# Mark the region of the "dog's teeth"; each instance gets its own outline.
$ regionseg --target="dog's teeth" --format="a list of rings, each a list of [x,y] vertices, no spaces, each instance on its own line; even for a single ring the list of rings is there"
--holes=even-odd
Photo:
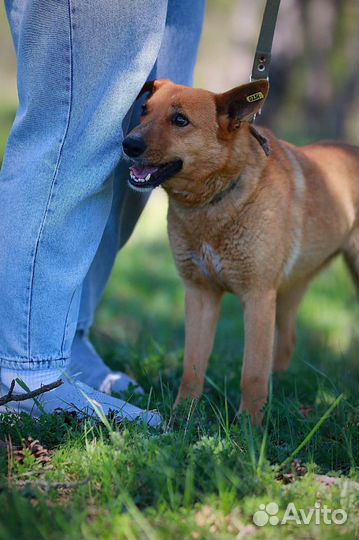
[[[131,170],[130,172],[130,176],[132,180],[138,183],[142,183],[150,180],[151,176],[151,173],[148,173],[145,178],[139,177],[137,177]]]

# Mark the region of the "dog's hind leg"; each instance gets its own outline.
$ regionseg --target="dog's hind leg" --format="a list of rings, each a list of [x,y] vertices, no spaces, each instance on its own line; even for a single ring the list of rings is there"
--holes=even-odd
[[[175,408],[181,400],[188,399],[195,399],[201,396],[203,389],[205,376],[208,364],[208,360],[212,350],[220,308],[222,293],[213,290],[198,287],[186,284],[186,308],[185,337],[184,370],[181,385],[175,403]]]
[[[344,259],[351,274],[359,296],[359,226],[356,226],[347,240],[344,246],[342,251],[344,256]]]
[[[307,288],[307,282],[298,284],[293,288],[283,293],[279,293],[277,298],[276,315],[276,332],[274,350],[273,371],[278,372],[287,371],[295,347],[296,335],[296,319],[298,307]]]

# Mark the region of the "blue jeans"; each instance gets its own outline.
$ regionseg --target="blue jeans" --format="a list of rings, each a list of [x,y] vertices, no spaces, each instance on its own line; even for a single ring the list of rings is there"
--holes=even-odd
[[[138,106],[132,104],[147,78],[169,78],[178,83],[191,84],[204,13],[204,0],[103,0],[99,3],[80,0],[5,0],[17,56],[19,107],[9,139],[0,176],[0,366],[20,369],[41,369],[66,366],[69,360],[73,338],[77,328],[87,330],[92,323],[95,309],[109,276],[117,251],[127,240],[147,200],[127,187],[127,168],[121,157],[121,141],[127,130],[138,121]]]

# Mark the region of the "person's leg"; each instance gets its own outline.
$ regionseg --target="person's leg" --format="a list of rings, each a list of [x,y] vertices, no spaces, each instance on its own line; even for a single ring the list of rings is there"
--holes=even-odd
[[[0,197],[2,208],[0,215],[0,241],[2,248],[0,268],[0,352],[1,378],[8,379],[7,370],[25,375],[30,371],[61,370],[67,365],[77,324],[82,284],[97,250],[111,209],[113,190],[112,172],[119,160],[122,135],[122,121],[151,70],[159,51],[165,23],[167,0],[139,0],[134,8],[133,0],[105,0],[97,5],[76,0],[59,1],[23,0],[20,17],[17,2],[8,0],[6,5],[15,41],[18,63],[19,108],[9,139],[0,178]]]
[[[149,197],[129,189],[126,178],[128,174],[128,163],[122,159],[113,173],[113,195],[111,211],[98,249],[82,287],[79,315],[76,333],[72,345],[70,364],[67,371],[72,376],[101,391],[106,393],[127,391],[131,385],[136,393],[144,393],[142,389],[135,380],[125,373],[112,371],[104,362],[91,343],[89,337],[90,329],[93,324],[96,307],[102,295],[110,274],[118,251],[127,241]],[[138,123],[142,100],[137,100],[123,121],[123,134],[128,132]],[[155,69],[153,69],[148,79],[155,77]],[[136,193],[136,197],[131,197],[131,193]]]
[[[135,385],[135,381],[123,373],[115,373],[106,366],[89,341],[89,330],[93,324],[95,311],[111,272],[117,252],[127,242],[148,199],[148,194],[141,194],[129,188],[127,182],[129,164],[123,159],[116,169],[114,175],[114,194],[110,215],[94,260],[83,284],[77,332],[73,344],[69,371],[88,384],[107,392],[112,391],[119,392],[127,389],[130,383]],[[176,1],[169,0],[166,23],[161,46],[155,66],[148,79],[168,78],[179,84],[192,85],[194,69],[202,27],[205,7],[205,0],[194,1],[188,0]],[[124,131],[130,131],[139,121],[140,103],[135,103],[131,116],[126,119]]]

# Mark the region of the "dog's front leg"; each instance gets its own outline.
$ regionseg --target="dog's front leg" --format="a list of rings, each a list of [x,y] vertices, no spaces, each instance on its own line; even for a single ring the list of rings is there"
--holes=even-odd
[[[208,360],[212,350],[218,318],[219,316],[222,293],[211,289],[201,288],[195,285],[190,284],[186,284],[186,310],[184,368],[182,380],[178,394],[175,403],[175,408],[181,400],[188,399],[195,399],[201,396],[203,389]]]
[[[275,327],[276,299],[276,295],[275,291],[265,291],[260,293],[254,292],[248,294],[244,300],[245,336],[245,341],[244,360],[241,381],[242,398],[240,412],[248,412],[253,423],[257,425],[261,424],[263,415],[262,410],[267,400],[268,390],[268,381],[272,366],[273,356],[273,347]]]

